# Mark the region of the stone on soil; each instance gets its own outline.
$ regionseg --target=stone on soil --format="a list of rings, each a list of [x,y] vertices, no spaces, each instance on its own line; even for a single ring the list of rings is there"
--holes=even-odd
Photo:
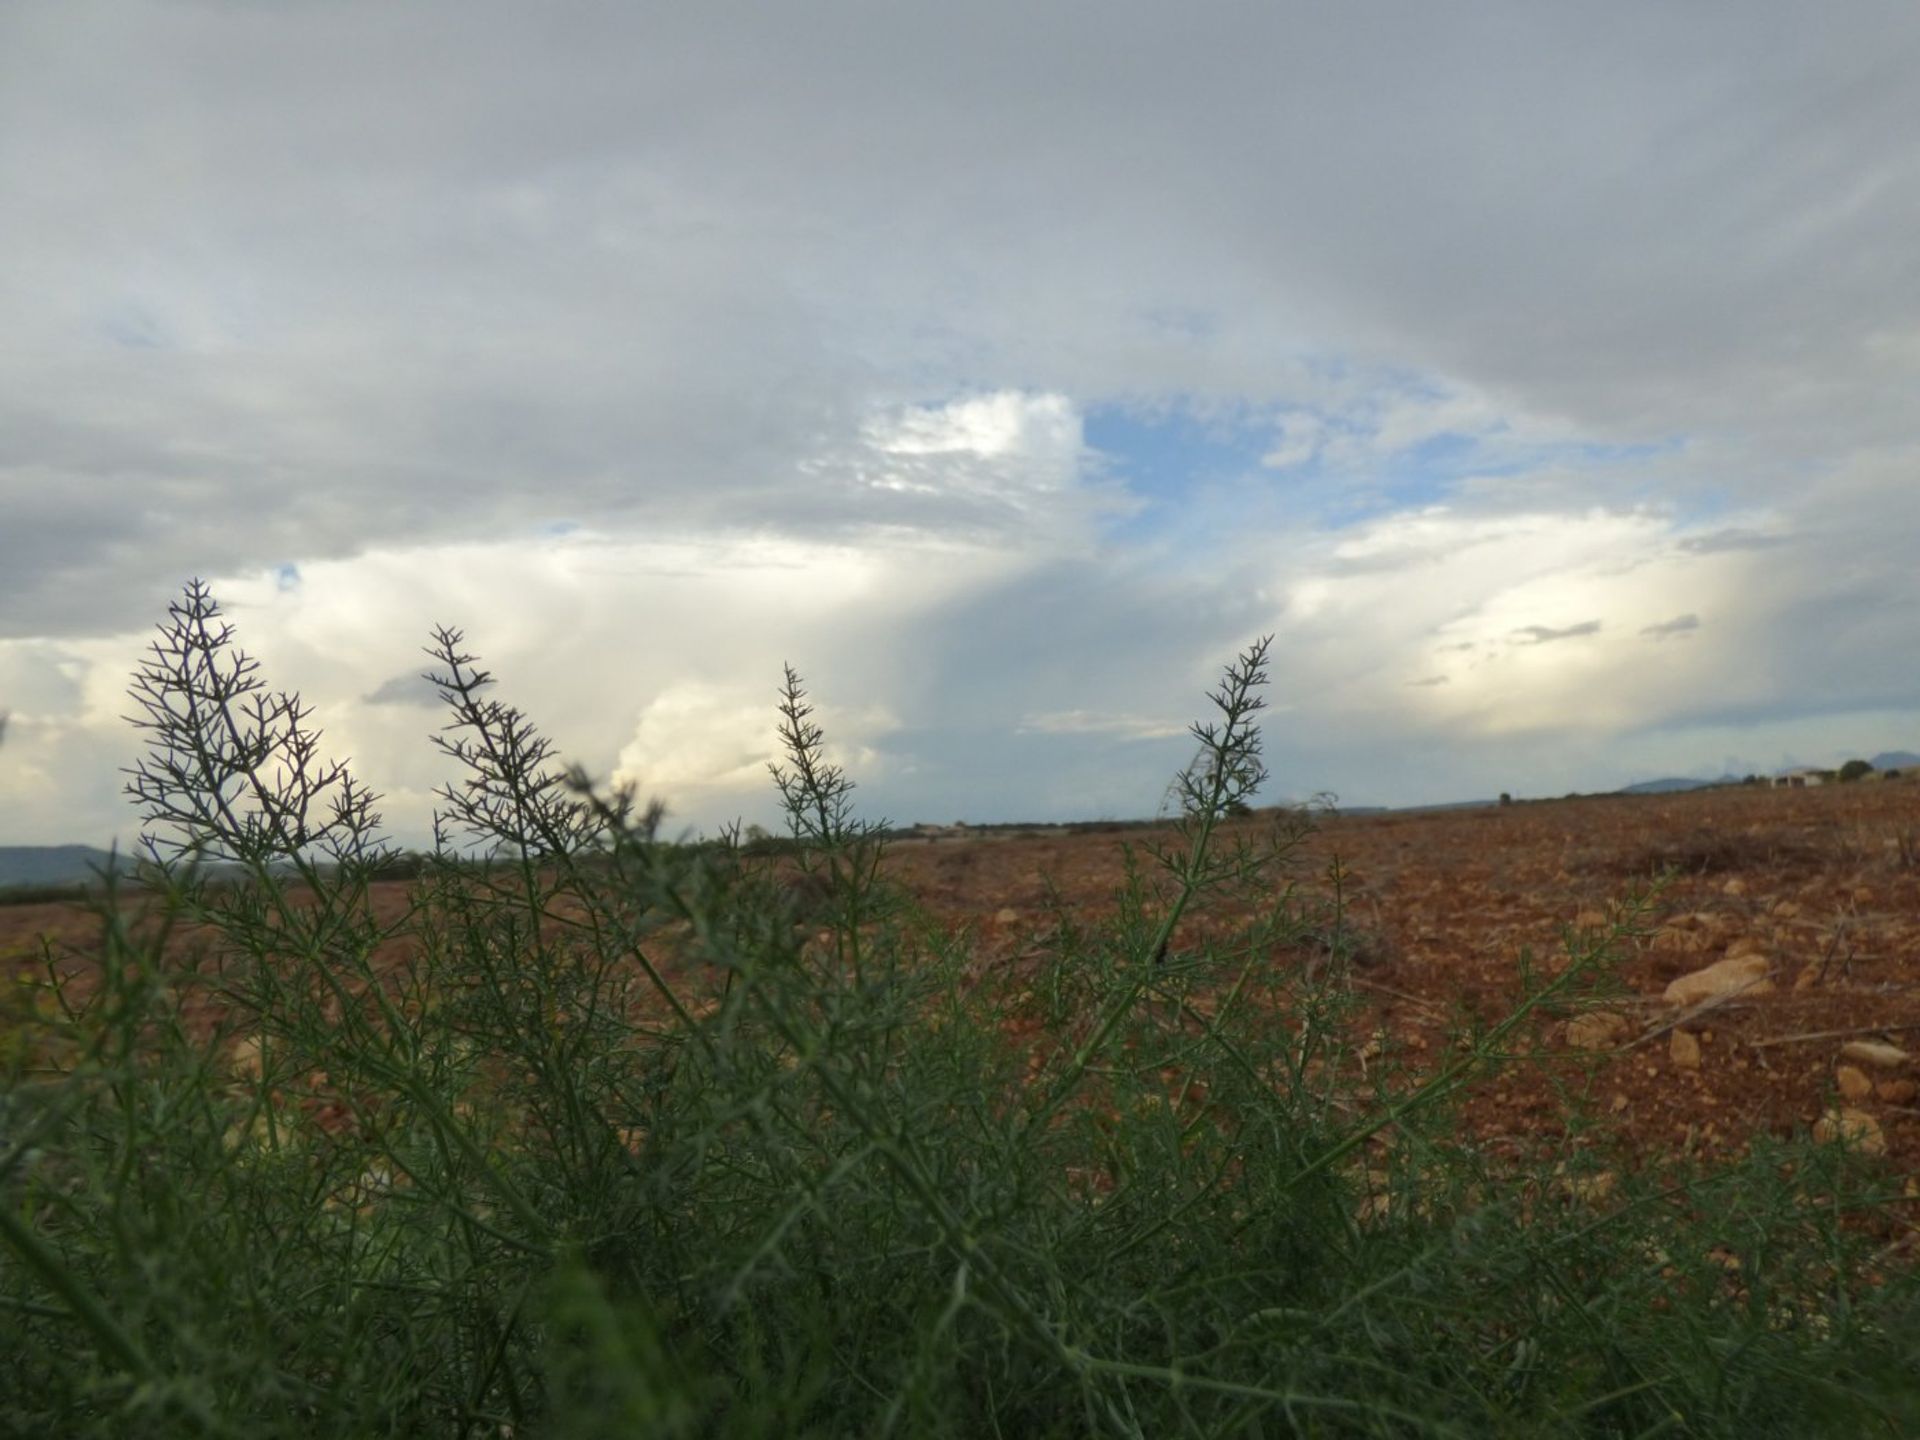
[[[1841,1065],[1836,1069],[1835,1079],[1838,1090],[1850,1102],[1859,1102],[1867,1099],[1874,1094],[1874,1084],[1862,1070],[1852,1065]]]
[[[1863,1111],[1848,1107],[1829,1111],[1813,1126],[1813,1138],[1820,1143],[1830,1143],[1837,1140],[1865,1155],[1885,1155],[1887,1147],[1883,1132],[1874,1117]]]
[[[1740,993],[1755,995],[1770,993],[1774,987],[1767,977],[1769,962],[1765,955],[1753,954],[1723,960],[1675,979],[1666,988],[1663,999],[1672,1005],[1688,1005],[1719,996]]]
[[[1696,1070],[1701,1067],[1702,1059],[1700,1042],[1697,1037],[1688,1032],[1676,1029],[1671,1035],[1669,1048],[1671,1060],[1677,1068]]]
[[[1843,1059],[1880,1068],[1893,1069],[1906,1064],[1910,1058],[1909,1053],[1895,1045],[1879,1041],[1853,1040],[1841,1045],[1840,1054]]]
[[[1651,939],[1650,946],[1653,950],[1664,952],[1695,953],[1708,949],[1713,942],[1711,936],[1701,931],[1676,925],[1669,925],[1658,930]]]
[[[1596,1011],[1577,1016],[1567,1023],[1567,1043],[1570,1048],[1581,1050],[1600,1050],[1613,1048],[1625,1040],[1633,1027],[1624,1015],[1610,1011]]]

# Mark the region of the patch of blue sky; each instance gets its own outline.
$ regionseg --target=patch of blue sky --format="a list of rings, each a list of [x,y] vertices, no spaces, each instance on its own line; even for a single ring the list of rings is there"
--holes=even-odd
[[[1316,465],[1321,484],[1323,517],[1333,525],[1358,523],[1388,513],[1443,504],[1461,480],[1476,474],[1498,473],[1500,466],[1488,464],[1484,437],[1449,432],[1429,437],[1402,451],[1381,453],[1362,466],[1344,465],[1336,481]]]
[[[1515,477],[1546,471],[1607,477],[1609,494],[1620,495],[1619,478],[1650,463],[1673,447],[1666,444],[1630,445],[1559,441],[1535,442],[1517,440],[1502,429],[1483,434],[1445,432],[1427,437],[1401,451],[1381,454],[1372,464],[1372,477],[1354,476],[1355,486],[1340,507],[1357,521],[1382,513],[1442,504],[1467,481]],[[1628,497],[1643,502],[1663,497],[1663,481],[1650,474],[1638,490]]]
[[[1260,469],[1261,458],[1273,444],[1272,419],[1244,413],[1203,415],[1185,407],[1156,409],[1096,405],[1084,415],[1084,442],[1103,457],[1109,477],[1122,483],[1143,507],[1120,523],[1124,526],[1153,525],[1156,511],[1191,500],[1196,491],[1233,483]]]
[[[1482,431],[1436,431],[1398,449],[1382,445],[1369,413],[1319,414],[1275,407],[1172,404],[1157,406],[1093,406],[1084,415],[1084,440],[1102,459],[1107,478],[1122,484],[1141,505],[1112,524],[1115,539],[1202,543],[1223,528],[1305,519],[1326,529],[1342,529],[1400,511],[1446,503],[1466,481],[1546,470],[1606,472],[1616,495],[1620,476],[1680,451],[1681,440],[1634,444],[1523,440],[1499,424]],[[1650,475],[1647,500],[1661,495],[1661,482]]]
[[[1316,523],[1338,526],[1390,510],[1438,502],[1458,476],[1471,472],[1476,442],[1468,437],[1436,437],[1409,453],[1392,456],[1362,472],[1329,461],[1317,444],[1285,464],[1268,463],[1278,444],[1285,444],[1288,413],[1264,407],[1091,407],[1083,420],[1086,444],[1102,456],[1107,476],[1123,485],[1141,506],[1115,522],[1111,533],[1119,540],[1201,538],[1209,529],[1268,518],[1311,516]],[[1322,439],[1337,440],[1352,433],[1315,416]]]

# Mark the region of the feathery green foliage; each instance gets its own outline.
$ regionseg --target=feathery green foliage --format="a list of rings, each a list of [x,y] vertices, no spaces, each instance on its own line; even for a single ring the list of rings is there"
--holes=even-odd
[[[1352,939],[1337,897],[1302,874],[1303,817],[1239,818],[1264,776],[1257,719],[1269,656],[1262,641],[1228,667],[1183,774],[1173,842],[1136,849],[1110,921],[1060,919],[1038,957],[995,969],[887,881],[883,828],[861,822],[796,673],[787,671],[777,712],[791,845],[672,845],[658,811],[564,770],[531,720],[498,700],[458,631],[437,630],[429,654],[450,722],[437,741],[459,773],[443,792],[439,836],[396,912],[372,885],[401,861],[380,841],[375,797],[324,755],[298,696],[267,693],[204,586],[177,602],[133,688],[149,745],[128,786],[148,826],[141,890],[101,894],[96,986],[19,978],[0,1129],[0,1436],[667,1436],[1892,1435],[1920,1431],[1912,1277],[1866,1264],[1872,1218],[1894,1200],[1878,1172],[1837,1148],[1758,1151],[1733,1170],[1621,1172],[1608,1191],[1581,1149],[1501,1168],[1454,1136],[1450,1107],[1486,1073],[1521,1063],[1531,1020],[1591,993],[1641,912],[1571,941],[1565,964],[1529,979],[1500,1024],[1463,1030],[1442,1064],[1419,1075],[1350,1042]],[[1193,925],[1230,901],[1236,927]],[[215,861],[244,880],[208,883]]]

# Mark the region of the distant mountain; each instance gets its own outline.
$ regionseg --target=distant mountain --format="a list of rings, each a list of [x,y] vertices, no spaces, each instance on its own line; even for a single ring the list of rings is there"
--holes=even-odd
[[[30,885],[66,885],[92,880],[95,867],[104,867],[111,857],[108,852],[88,845],[64,845],[60,846],[0,846],[0,887]]]
[[[1902,751],[1881,752],[1869,760],[1876,770],[1903,769],[1920,767],[1920,754]]]
[[[1724,776],[1717,779],[1706,780],[1682,777],[1670,777],[1641,782],[1624,787],[1617,793],[1638,795],[1675,793],[1729,784],[1738,783],[1738,777]]]

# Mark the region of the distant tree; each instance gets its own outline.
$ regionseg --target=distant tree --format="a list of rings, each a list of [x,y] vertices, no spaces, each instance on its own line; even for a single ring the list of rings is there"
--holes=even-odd
[[[1840,782],[1852,782],[1874,773],[1874,768],[1869,761],[1855,758],[1848,761],[1839,769],[1837,777]]]
[[[1514,804],[1512,795],[1508,792],[1502,791],[1499,796],[1499,803],[1502,807]]]

